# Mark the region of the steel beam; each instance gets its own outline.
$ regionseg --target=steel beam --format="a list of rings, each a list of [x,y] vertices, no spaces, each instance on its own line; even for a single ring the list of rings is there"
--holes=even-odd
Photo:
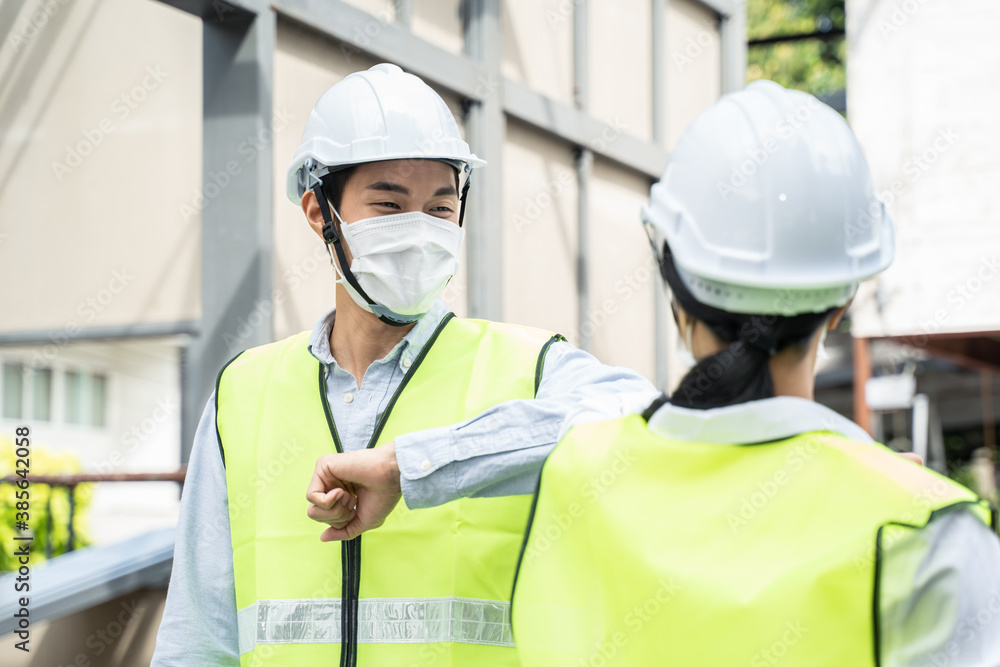
[[[160,0],[161,2],[191,14],[207,21],[221,21],[233,19],[250,20],[261,11],[263,2],[252,0]]]
[[[472,223],[467,227],[468,308],[470,316],[495,320],[503,319],[503,221],[502,160],[506,122],[503,109],[503,92],[499,73],[501,44],[499,20],[499,0],[469,0],[466,5],[465,45],[467,54],[481,67],[488,85],[480,86],[481,95],[468,108],[465,120],[466,134],[473,151],[488,162],[489,167],[475,174],[474,187],[470,191],[469,211]]]
[[[198,421],[220,368],[239,350],[268,342],[273,338],[271,293],[273,280],[273,138],[272,134],[273,56],[275,37],[275,15],[267,10],[252,16],[225,14],[218,20],[203,21],[203,177],[206,202],[202,211],[202,316],[199,336],[192,339],[182,358],[182,463],[187,461]],[[248,165],[241,158],[236,148],[249,137],[255,137],[259,151]],[[225,185],[213,176],[227,173]]]
[[[395,17],[396,23],[410,30],[412,18],[413,0],[394,0]]]
[[[666,109],[668,101],[667,84],[667,52],[665,39],[669,4],[669,0],[652,0],[651,14],[652,72],[651,90],[652,94],[652,131],[654,143],[666,150],[668,130]],[[664,282],[658,277],[654,281],[654,350],[655,384],[662,391],[666,392],[670,389],[669,384],[670,356],[669,343],[672,339],[669,328],[673,326],[669,313],[669,296]]]
[[[746,0],[693,0],[695,3],[700,4],[716,13],[723,18],[730,16],[741,11],[745,12]]]
[[[199,331],[199,323],[195,321],[178,321],[180,322],[152,323],[90,327],[70,330],[64,329],[48,329],[31,331],[0,333],[0,346],[31,345],[62,345],[83,341],[126,339],[161,337],[180,335],[197,335]]]
[[[504,103],[506,112],[515,118],[572,144],[589,148],[596,154],[651,178],[659,179],[667,160],[668,154],[664,148],[628,134],[626,127],[602,122],[577,109],[555,101],[515,81],[504,80]]]
[[[593,351],[592,326],[588,326],[590,311],[589,269],[590,263],[590,215],[590,185],[593,168],[593,151],[589,148],[581,146],[576,150],[575,163],[577,182],[577,293],[578,318],[577,329],[580,335],[576,345],[589,352]],[[588,0],[577,0],[573,9],[573,74],[575,107],[583,114],[589,114],[589,10]]]
[[[387,17],[375,16],[342,0],[275,0],[271,5],[281,16],[336,40],[355,53],[365,53],[378,60],[396,63],[433,85],[441,87],[469,100],[481,100],[491,95],[486,66],[467,56],[461,56],[444,50],[411,33],[405,26],[394,23]]]
[[[747,29],[746,6],[744,2],[731,2],[724,13],[720,12],[722,17],[721,30],[722,69],[721,73],[723,94],[740,90],[744,87],[746,81],[747,59]]]
[[[558,102],[517,82],[500,77],[498,71],[471,57],[468,44],[466,55],[457,55],[443,50],[414,35],[399,25],[388,23],[341,0],[274,0],[272,5],[281,16],[343,43],[345,47],[383,61],[399,63],[431,84],[452,92],[473,102],[499,101],[506,114],[571,144],[587,147],[596,154],[652,178],[659,178],[668,156],[665,150],[649,142],[630,135],[627,127],[602,122],[571,106]],[[474,16],[476,0],[469,5],[470,19]],[[475,24],[470,20],[465,34],[468,42],[470,28]],[[492,38],[499,42],[499,26]]]

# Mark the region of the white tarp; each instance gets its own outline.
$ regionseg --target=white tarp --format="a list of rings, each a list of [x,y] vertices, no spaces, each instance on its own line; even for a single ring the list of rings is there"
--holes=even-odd
[[[853,315],[853,334],[864,337],[930,335],[940,333],[996,331],[1000,328],[1000,152],[1000,58],[996,35],[1000,30],[1000,15],[995,0],[848,0],[848,117],[867,154],[876,184],[896,222],[898,251],[893,266],[878,279],[860,289]]]

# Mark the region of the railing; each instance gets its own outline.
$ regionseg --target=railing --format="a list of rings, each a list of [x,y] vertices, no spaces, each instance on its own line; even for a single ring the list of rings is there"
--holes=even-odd
[[[183,486],[186,474],[186,465],[177,471],[164,473],[128,473],[106,474],[62,474],[50,475],[28,474],[27,479],[30,484],[44,484],[50,487],[65,487],[68,494],[69,508],[67,552],[74,551],[74,535],[75,491],[78,484],[97,482],[139,482],[162,481],[175,482]],[[52,493],[46,497],[45,556],[48,560],[52,555],[52,521],[51,503]],[[23,479],[15,474],[0,478],[0,483],[16,484]]]

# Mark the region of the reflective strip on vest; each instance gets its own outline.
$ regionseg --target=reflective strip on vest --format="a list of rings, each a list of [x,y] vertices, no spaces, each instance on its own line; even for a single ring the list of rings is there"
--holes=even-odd
[[[458,643],[513,647],[509,602],[455,597],[436,598],[363,598],[358,601],[358,643]],[[296,644],[341,643],[341,599],[292,599],[288,600],[261,600],[237,611],[240,654],[251,651],[259,644]]]

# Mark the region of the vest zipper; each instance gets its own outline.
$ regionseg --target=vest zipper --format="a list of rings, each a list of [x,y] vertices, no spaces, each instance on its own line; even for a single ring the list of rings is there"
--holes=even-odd
[[[353,543],[360,537],[355,540],[342,542],[341,566],[342,572],[342,598],[341,631],[342,637],[340,667],[346,667],[354,663],[349,661],[353,658],[349,654],[353,649],[353,642],[349,644],[344,642],[344,638],[356,636],[351,632],[350,623],[351,617],[356,616],[356,609],[349,613],[347,606],[351,597],[348,593],[351,589],[350,573],[354,570],[351,566],[355,558]],[[319,371],[318,376],[320,396],[328,426],[337,452],[344,453],[335,423],[333,419],[326,389],[326,374],[327,368],[323,363],[319,363]]]
[[[361,535],[351,540],[342,542],[342,617],[341,628],[342,634],[340,667],[357,667],[357,646],[358,612],[361,566]],[[410,367],[391,398],[366,447],[371,448],[375,447],[391,412],[398,398],[449,321],[456,316],[449,312],[444,317]],[[327,421],[338,453],[343,451],[332,415],[326,390],[325,365],[319,363],[319,389]]]

